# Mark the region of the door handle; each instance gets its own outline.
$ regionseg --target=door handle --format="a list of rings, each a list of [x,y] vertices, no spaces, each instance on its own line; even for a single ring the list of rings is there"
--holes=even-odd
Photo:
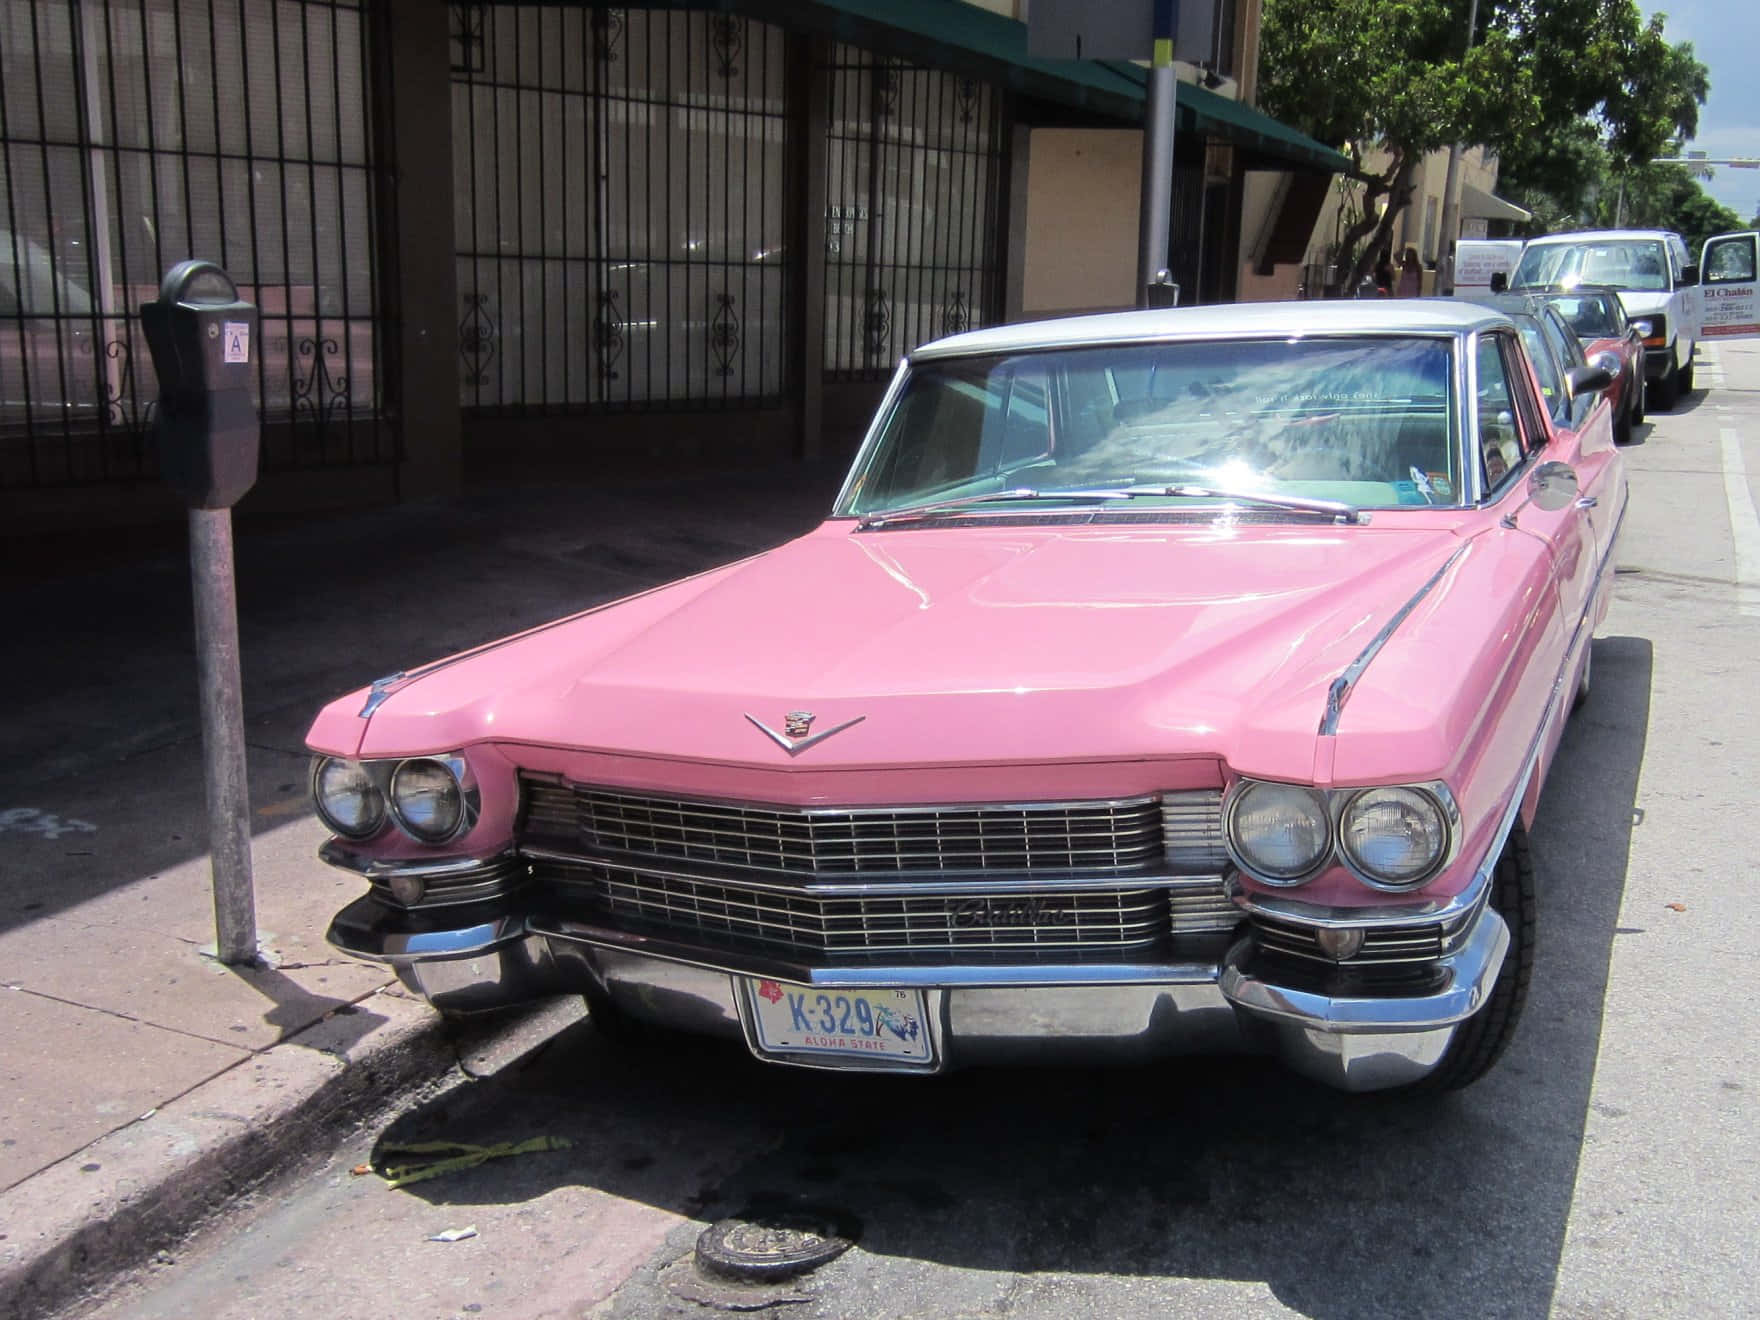
[[[1590,509],[1598,506],[1598,497],[1592,496],[1583,496],[1576,501],[1575,507],[1579,509]]]

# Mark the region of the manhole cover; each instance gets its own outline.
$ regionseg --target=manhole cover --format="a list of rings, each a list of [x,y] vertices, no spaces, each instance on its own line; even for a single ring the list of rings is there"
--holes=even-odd
[[[704,1268],[726,1277],[747,1280],[778,1280],[804,1273],[837,1257],[853,1245],[854,1227],[839,1215],[819,1210],[797,1208],[766,1212],[749,1212],[714,1223],[701,1234],[696,1245],[696,1256]]]

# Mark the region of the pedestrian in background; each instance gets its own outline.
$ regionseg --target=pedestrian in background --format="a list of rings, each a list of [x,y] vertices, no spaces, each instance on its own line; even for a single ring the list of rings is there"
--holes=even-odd
[[[1422,265],[1416,248],[1408,245],[1404,250],[1398,279],[1396,296],[1403,298],[1412,298],[1420,296],[1422,291]]]

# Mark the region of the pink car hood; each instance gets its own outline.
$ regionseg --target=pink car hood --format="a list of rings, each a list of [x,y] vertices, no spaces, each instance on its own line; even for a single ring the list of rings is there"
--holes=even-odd
[[[1387,525],[932,528],[856,533],[851,522],[834,522],[770,553],[440,665],[393,691],[362,730],[360,692],[327,708],[311,734],[315,748],[372,757],[447,750],[485,741],[779,769],[824,770],[1059,761],[1222,758],[1243,774],[1305,776],[1315,772],[1315,742],[1329,684],[1459,544],[1451,529],[1386,520]],[[788,711],[812,711],[815,734],[854,719],[860,722],[792,756],[748,720],[750,715],[781,734]]]

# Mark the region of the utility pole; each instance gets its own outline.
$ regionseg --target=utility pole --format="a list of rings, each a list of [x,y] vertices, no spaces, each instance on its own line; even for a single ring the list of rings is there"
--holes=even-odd
[[[1455,262],[1452,246],[1458,238],[1458,198],[1461,145],[1457,142],[1450,147],[1444,185],[1439,238],[1439,275],[1446,275],[1446,281],[1439,278],[1438,285],[1446,284],[1449,292],[1453,291]],[[1474,38],[1478,0],[1470,0],[1465,49],[1470,53]]]

